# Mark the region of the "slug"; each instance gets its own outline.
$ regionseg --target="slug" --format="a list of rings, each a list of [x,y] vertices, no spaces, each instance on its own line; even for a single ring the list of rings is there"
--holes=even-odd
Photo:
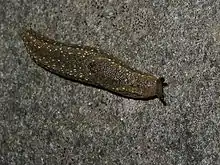
[[[39,66],[51,72],[64,78],[99,88],[103,89],[118,95],[128,98],[144,100],[148,100],[156,98],[159,98],[162,103],[166,105],[164,98],[163,87],[167,85],[162,77],[158,78],[150,73],[145,73],[134,69],[125,63],[118,59],[102,51],[102,50],[87,46],[74,45],[58,42],[54,40],[42,35],[30,28],[31,29],[26,29],[20,34],[27,50],[31,57],[35,62]]]

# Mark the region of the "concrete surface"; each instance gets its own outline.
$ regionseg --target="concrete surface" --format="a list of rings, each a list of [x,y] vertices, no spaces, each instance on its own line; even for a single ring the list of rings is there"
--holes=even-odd
[[[20,165],[45,164],[53,165],[60,164],[88,164],[155,165],[220,165],[220,51],[220,0],[207,1],[135,0],[118,1],[114,0],[31,0],[5,0],[0,3],[0,141],[0,164]],[[141,101],[131,100],[117,96],[104,91],[65,80],[41,69],[30,59],[18,34],[21,29],[30,26],[34,29],[59,41],[95,46],[115,55],[139,70],[151,72],[158,76],[164,76],[169,85],[165,90],[168,106],[163,106],[157,99],[149,101]]]

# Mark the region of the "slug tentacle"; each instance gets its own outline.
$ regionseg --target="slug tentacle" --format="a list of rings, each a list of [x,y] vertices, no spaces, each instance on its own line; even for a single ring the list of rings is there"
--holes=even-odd
[[[29,53],[31,57],[38,65],[47,70],[62,77],[85,84],[97,87],[128,98],[148,100],[157,97],[165,105],[163,88],[167,85],[164,81],[164,78],[158,78],[153,75],[149,73],[145,73],[134,69],[125,63],[115,57],[101,51],[92,47],[67,44],[55,41],[38,33],[31,29],[27,29],[20,34]]]

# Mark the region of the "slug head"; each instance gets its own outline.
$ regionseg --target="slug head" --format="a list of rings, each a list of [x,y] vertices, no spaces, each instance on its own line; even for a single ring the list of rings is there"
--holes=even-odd
[[[169,85],[163,81],[165,81],[166,80],[162,77],[160,78],[158,78],[156,84],[156,95],[158,99],[159,97],[159,99],[163,104],[164,105],[166,106],[167,104],[164,99],[164,93],[163,88]]]

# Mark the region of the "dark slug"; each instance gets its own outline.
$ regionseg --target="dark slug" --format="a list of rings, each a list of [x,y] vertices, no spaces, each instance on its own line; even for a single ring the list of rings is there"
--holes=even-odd
[[[155,98],[159,98],[165,106],[166,104],[164,98],[163,87],[167,85],[167,83],[164,83],[164,78],[158,78],[151,74],[141,72],[130,67],[115,57],[111,56],[110,55],[92,47],[75,45],[71,45],[55,41],[46,37],[42,35],[30,28],[31,29],[26,29],[20,34],[28,51],[31,57],[38,65],[47,70],[62,77],[85,84],[97,87],[128,98],[147,100]]]

